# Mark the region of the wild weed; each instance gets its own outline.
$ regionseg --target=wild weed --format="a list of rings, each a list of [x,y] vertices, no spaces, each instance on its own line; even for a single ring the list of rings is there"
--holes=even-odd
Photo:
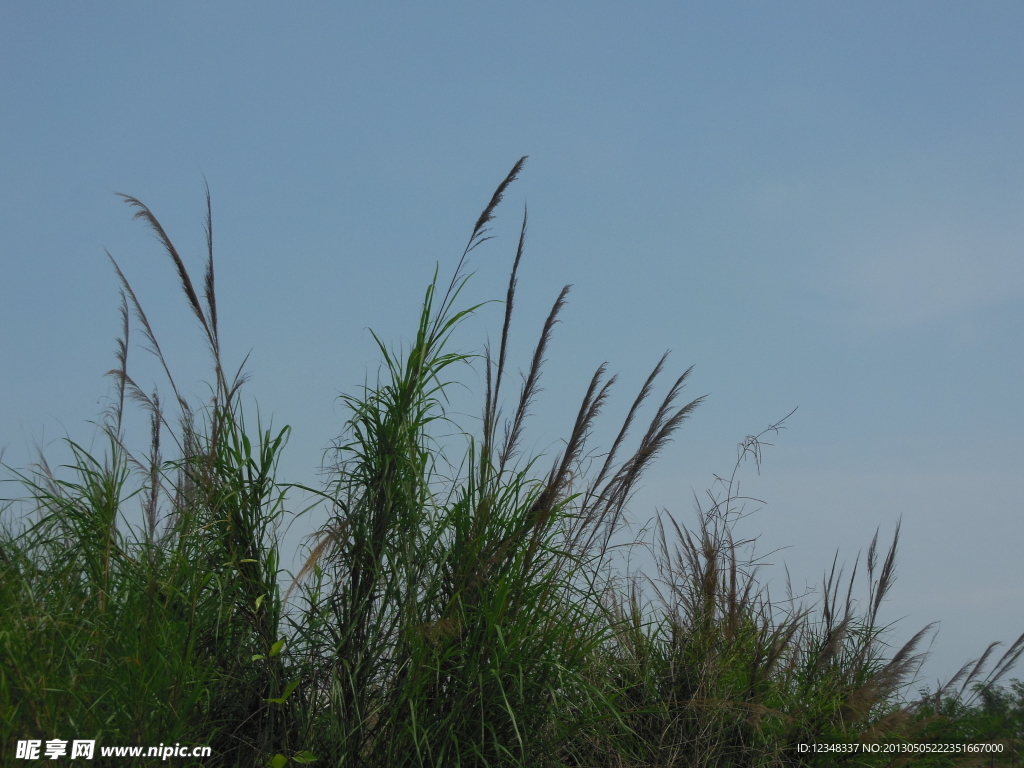
[[[200,291],[156,216],[136,198],[124,197],[167,252],[212,364],[211,398],[194,406],[179,387],[141,304],[117,263],[122,321],[114,371],[115,396],[102,424],[105,450],[98,456],[69,441],[70,463],[52,471],[43,456],[33,470],[14,474],[27,512],[10,507],[0,537],[0,708],[5,756],[24,738],[95,738],[102,744],[190,743],[214,747],[210,765],[436,766],[774,766],[885,763],[863,754],[818,756],[799,751],[799,744],[993,737],[991,728],[956,729],[974,710],[965,692],[980,684],[987,713],[1012,711],[996,686],[1024,652],[1024,635],[992,664],[994,646],[936,693],[906,701],[928,627],[893,652],[878,612],[894,581],[899,527],[887,549],[871,541],[860,580],[833,562],[818,594],[775,598],[748,541],[734,534],[743,510],[736,477],[745,460],[760,461],[763,433],[743,441],[732,476],[718,483],[690,527],[666,512],[647,541],[655,571],[625,575],[615,567],[629,502],[641,476],[703,399],[682,400],[688,369],[651,403],[667,359],[660,360],[637,393],[610,447],[598,454],[590,438],[616,383],[602,364],[589,380],[561,454],[547,460],[520,452],[552,334],[569,295],[568,285],[555,299],[517,392],[509,399],[509,340],[528,219],[524,216],[506,295],[500,346],[477,355],[451,350],[453,333],[480,305],[464,306],[466,257],[487,240],[496,208],[524,165],[521,159],[499,186],[478,219],[450,280],[429,284],[412,339],[397,351],[376,337],[383,363],[378,381],[342,398],[348,417],[322,487],[290,486],[276,476],[289,429],[249,428],[241,403],[243,369],[229,375],[222,361],[214,276],[212,218],[207,194],[207,254]],[[298,487],[317,496],[325,516],[286,595],[277,527],[290,515],[285,492]],[[474,364],[486,375],[479,429],[461,429],[448,412],[446,392]],[[143,392],[129,373],[129,336],[138,330],[162,371],[176,415],[170,417],[158,392]],[[129,450],[124,425],[126,403],[140,406],[151,427],[144,450]]]

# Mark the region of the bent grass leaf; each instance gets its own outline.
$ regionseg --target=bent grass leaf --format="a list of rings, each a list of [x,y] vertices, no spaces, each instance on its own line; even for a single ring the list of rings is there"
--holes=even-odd
[[[300,683],[300,680],[295,680],[287,685],[283,693],[280,697],[266,699],[267,702],[283,705]]]

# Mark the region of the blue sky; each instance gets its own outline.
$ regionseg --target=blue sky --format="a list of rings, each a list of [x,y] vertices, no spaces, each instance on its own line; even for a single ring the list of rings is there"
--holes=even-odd
[[[593,369],[606,359],[622,381],[614,419],[665,348],[677,370],[695,364],[690,394],[711,394],[652,473],[633,508],[640,523],[662,506],[687,522],[696,492],[731,467],[737,442],[800,406],[743,489],[767,503],[744,524],[799,582],[814,585],[836,550],[850,563],[879,526],[885,535],[903,521],[899,578],[887,611],[901,640],[931,621],[942,621],[927,679],[946,675],[993,640],[1011,641],[1024,630],[1020,544],[1024,539],[1024,354],[1024,97],[1024,7],[1015,3],[298,3],[181,3],[170,5],[33,3],[0,5],[0,442],[6,463],[23,467],[33,447],[67,436],[86,441],[107,395],[118,323],[116,285],[103,249],[116,256],[145,304],[180,378],[200,397],[206,370],[199,335],[178,294],[170,265],[115,192],[134,194],[153,209],[198,273],[201,264],[204,175],[212,189],[222,324],[228,361],[249,357],[250,393],[264,417],[294,428],[284,468],[288,479],[314,483],[321,455],[342,424],[336,395],[359,386],[378,366],[368,328],[396,344],[411,331],[420,297],[436,263],[450,271],[489,193],[521,154],[531,158],[499,213],[495,240],[474,254],[467,301],[501,298],[523,204],[531,213],[514,350],[522,366],[548,306],[566,282],[575,285],[554,345],[531,441],[537,451],[553,451]],[[493,305],[471,322],[459,343],[472,352],[501,330]],[[138,348],[132,353],[141,383],[158,380]]]

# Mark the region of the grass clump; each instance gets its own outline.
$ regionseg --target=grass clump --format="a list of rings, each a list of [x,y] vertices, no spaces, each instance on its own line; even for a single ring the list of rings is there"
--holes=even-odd
[[[746,438],[731,477],[720,482],[689,528],[665,513],[648,541],[655,570],[645,576],[614,568],[632,493],[645,470],[703,400],[682,398],[688,369],[651,403],[667,360],[659,361],[634,399],[610,447],[599,453],[589,442],[616,380],[601,365],[589,382],[562,451],[545,470],[541,459],[520,449],[550,340],[570,289],[563,288],[545,321],[516,396],[508,398],[508,348],[527,221],[524,216],[508,287],[500,344],[478,356],[452,351],[452,334],[478,306],[462,307],[466,256],[490,238],[488,225],[526,158],[514,166],[478,219],[450,281],[429,283],[412,340],[398,351],[377,339],[383,363],[377,382],[341,399],[349,414],[324,486],[312,489],[324,516],[294,580],[283,570],[278,525],[293,516],[276,469],[289,431],[249,427],[239,399],[245,376],[224,369],[218,332],[209,195],[206,262],[201,294],[156,217],[138,199],[124,198],[161,241],[204,336],[214,373],[210,399],[194,407],[181,394],[140,303],[117,264],[123,324],[114,372],[117,393],[102,425],[105,450],[98,456],[71,442],[68,466],[14,473],[25,492],[10,509],[0,544],[0,595],[6,619],[0,638],[0,708],[5,756],[19,739],[95,738],[99,745],[176,743],[211,746],[213,754],[196,765],[469,766],[767,766],[889,764],[893,755],[858,752],[807,754],[799,745],[1000,739],[1011,748],[985,759],[1015,764],[1020,703],[997,685],[1024,651],[1024,636],[991,665],[994,646],[940,691],[909,701],[903,695],[917,667],[928,627],[895,651],[888,646],[878,610],[893,584],[899,527],[888,548],[871,541],[861,578],[832,565],[819,594],[773,599],[758,574],[758,561],[734,531],[742,509],[735,477],[745,460],[759,461],[763,434]],[[447,410],[446,392],[469,365],[483,366],[486,384],[478,430],[461,429]],[[165,373],[176,413],[170,418],[158,393],[143,392],[128,373],[129,334],[138,328]],[[150,423],[150,438],[143,452],[129,450],[123,420],[127,402],[139,405]],[[980,709],[964,692],[980,685]],[[911,754],[920,765],[948,764]]]

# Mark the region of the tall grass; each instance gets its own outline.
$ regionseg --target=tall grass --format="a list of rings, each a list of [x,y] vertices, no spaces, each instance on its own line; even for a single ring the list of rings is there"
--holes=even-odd
[[[289,431],[249,426],[239,399],[246,376],[225,370],[219,341],[209,198],[207,194],[207,250],[201,292],[156,217],[138,199],[124,198],[161,242],[204,337],[213,372],[210,399],[194,406],[182,395],[142,306],[116,263],[122,298],[114,399],[103,424],[105,451],[97,456],[70,442],[70,464],[52,471],[45,461],[12,477],[24,490],[0,538],[0,588],[5,620],[0,637],[0,703],[5,757],[19,738],[96,738],[100,744],[209,744],[215,753],[203,765],[472,766],[769,766],[889,762],[860,754],[817,756],[799,751],[798,744],[943,739],[971,711],[970,690],[1004,703],[998,684],[1024,651],[1024,635],[995,660],[995,645],[940,690],[914,701],[904,696],[920,661],[927,627],[900,648],[890,648],[878,612],[893,583],[899,528],[886,548],[876,539],[848,577],[834,561],[817,595],[774,597],[734,525],[742,512],[736,478],[747,460],[759,461],[763,434],[745,439],[731,477],[718,483],[691,527],[664,513],[653,538],[632,543],[650,548],[654,572],[628,575],[615,566],[630,499],[643,473],[703,400],[682,398],[689,369],[654,397],[667,360],[661,359],[635,396],[611,445],[600,451],[590,440],[616,383],[602,365],[592,375],[561,453],[547,459],[520,451],[552,334],[569,292],[564,287],[544,320],[527,373],[509,398],[509,340],[527,222],[524,215],[508,287],[499,346],[474,355],[452,349],[453,333],[479,307],[464,305],[466,255],[491,238],[488,225],[526,158],[509,172],[478,219],[450,280],[433,275],[412,338],[398,350],[377,339],[383,365],[377,382],[341,399],[349,415],[324,485],[304,488],[318,499],[323,519],[293,580],[282,569],[278,527],[293,513],[277,468]],[[449,417],[446,392],[470,366],[483,366],[485,385],[478,431],[465,430]],[[158,392],[145,393],[128,374],[131,331],[139,332],[165,374],[175,413],[170,417]],[[134,402],[151,424],[148,444],[139,452],[126,445],[124,413]]]
[[[125,197],[159,238],[175,267],[189,306],[199,321],[212,361],[214,379],[212,399],[198,410],[189,405],[176,384],[146,314],[116,262],[112,262],[122,289],[122,335],[118,343],[115,399],[103,426],[107,450],[99,457],[70,441],[71,463],[54,472],[43,458],[34,470],[14,477],[28,491],[29,514],[6,528],[0,546],[5,627],[0,640],[5,663],[0,667],[5,755],[13,755],[14,738],[95,738],[102,744],[149,745],[177,743],[209,744],[219,753],[249,762],[287,734],[283,715],[267,703],[283,687],[281,660],[254,665],[251,656],[268,654],[279,637],[281,606],[275,525],[283,513],[283,494],[275,479],[277,461],[288,432],[258,431],[255,442],[248,436],[237,396],[244,377],[227,375],[220,359],[210,217],[204,298],[202,302],[181,258],[153,214],[137,199]],[[132,316],[167,377],[178,415],[169,419],[158,393],[146,394],[130,377],[127,364]],[[148,417],[152,434],[145,454],[134,454],[124,443],[123,415],[126,401],[135,401]],[[160,450],[168,434],[173,440],[177,458],[164,462]],[[141,505],[141,522],[128,510]]]

